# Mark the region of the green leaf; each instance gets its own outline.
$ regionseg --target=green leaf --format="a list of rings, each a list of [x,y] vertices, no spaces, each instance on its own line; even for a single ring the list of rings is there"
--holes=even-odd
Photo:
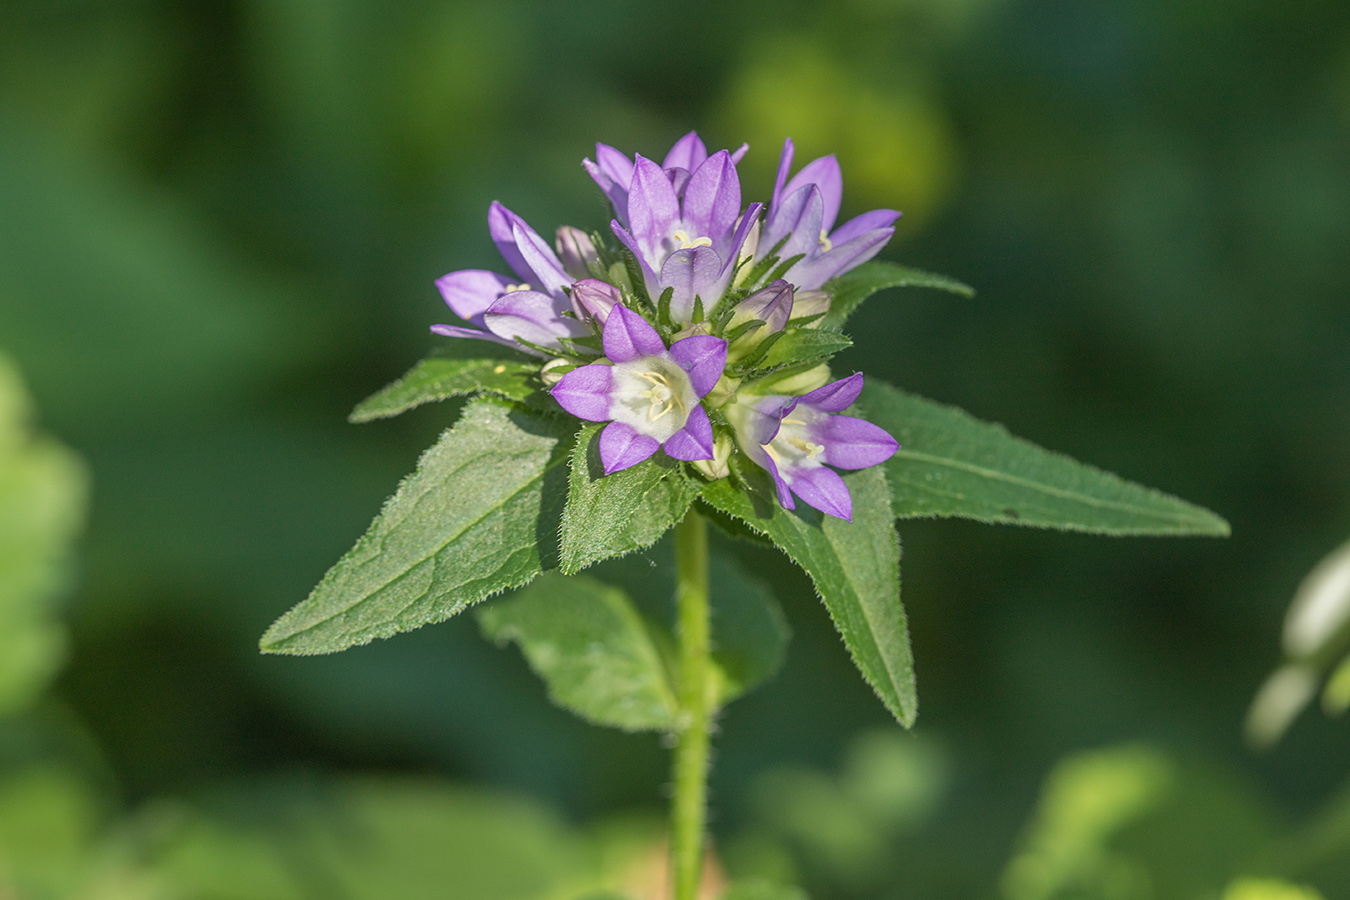
[[[543,394],[538,377],[539,363],[509,348],[484,341],[460,339],[433,353],[399,379],[357,405],[349,417],[349,422],[360,423],[395,416],[426,403],[482,392],[486,392],[538,406]]]
[[[1118,535],[1228,535],[1230,526],[1214,513],[1176,498],[1133,483],[1012,436],[1000,425],[979,421],[963,411],[909,394],[877,380],[868,381],[859,402],[869,420],[889,431],[900,442],[900,449],[886,464],[896,517],[964,517],[992,523],[1017,524]]]
[[[697,493],[697,486],[683,474],[679,465],[664,454],[659,454],[640,464],[609,475],[604,474],[598,451],[598,438],[604,424],[589,424],[582,428],[571,456],[568,501],[562,518],[561,537],[561,569],[570,575],[599,561],[649,546],[682,519]]]
[[[808,895],[798,887],[781,885],[762,880],[736,882],[721,896],[720,900],[809,900]]]
[[[264,652],[299,654],[331,653],[442,620],[491,595],[527,583],[545,569],[556,565],[556,536],[565,493],[565,460],[570,447],[570,426],[494,398],[480,397],[469,404],[459,422],[422,456],[413,475],[405,479],[363,537],[326,575],[308,598],[277,620],[261,641]]]
[[[625,592],[587,577],[548,573],[523,590],[482,607],[476,615],[486,635],[499,644],[516,641],[534,671],[545,681],[551,700],[588,721],[632,731],[674,729],[678,720],[678,700],[661,647],[670,643],[662,628],[644,619]]]
[[[839,330],[855,309],[871,295],[881,290],[894,287],[916,287],[938,289],[968,297],[974,297],[974,289],[963,283],[945,276],[891,263],[873,260],[831,280],[823,288],[832,295],[831,308],[822,321],[821,327],[828,330]]]
[[[783,510],[774,498],[767,475],[757,469],[746,473],[738,468],[737,473],[753,493],[744,492],[728,478],[705,484],[701,497],[709,505],[765,535],[809,575],[861,673],[896,719],[909,728],[917,715],[917,697],[906,620],[899,593],[899,543],[892,519],[885,476],[879,466],[861,470],[843,476],[853,498],[853,523],[821,514],[800,503],[796,512]]]
[[[790,631],[780,606],[765,584],[745,573],[742,567],[719,553],[712,553],[710,559],[713,659],[718,675],[717,704],[721,706],[743,695],[775,675],[784,661]]]
[[[836,332],[805,328],[796,328],[788,331],[771,347],[759,365],[764,368],[782,365],[822,360],[852,346],[853,342],[848,338]]]
[[[0,717],[21,711],[38,698],[64,660],[67,639],[53,602],[64,585],[70,545],[83,526],[89,480],[83,464],[71,451],[51,440],[33,436],[28,429],[29,398],[17,371],[5,356],[0,356]]]

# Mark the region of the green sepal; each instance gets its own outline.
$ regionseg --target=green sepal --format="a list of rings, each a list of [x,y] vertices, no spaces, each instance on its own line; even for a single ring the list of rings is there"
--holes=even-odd
[[[976,293],[970,286],[949,277],[887,262],[873,260],[863,264],[829,281],[823,288],[832,295],[831,306],[820,327],[830,330],[839,330],[858,306],[871,295],[883,289],[895,287],[916,287],[937,289],[972,298]]]
[[[1161,492],[1131,482],[1013,436],[1001,425],[980,421],[964,411],[909,394],[876,379],[869,379],[858,402],[866,418],[891,433],[901,447],[885,465],[891,488],[893,511],[898,518],[931,517],[963,517],[990,523],[1015,524],[1114,535],[1229,535],[1228,523],[1210,511]]]
[[[797,263],[806,257],[805,253],[795,255],[784,260],[779,263],[768,276],[765,280],[765,284],[771,284],[772,282],[781,278]]]
[[[470,339],[458,339],[443,348],[439,348],[403,376],[357,405],[348,418],[351,423],[362,423],[395,416],[423,404],[483,392],[490,393],[540,408],[547,398],[538,377],[540,361],[498,344]]]
[[[816,364],[853,345],[852,341],[844,335],[835,332],[804,328],[792,328],[782,333],[782,338],[771,346],[759,364],[762,369],[800,363]]]
[[[660,453],[639,464],[606,476],[598,452],[598,436],[605,426],[599,422],[582,426],[570,458],[569,493],[561,524],[560,566],[569,575],[603,560],[649,546],[682,519],[697,494],[698,488],[683,472],[679,463]]]
[[[767,474],[733,459],[733,469],[742,487],[727,478],[708,483],[701,490],[702,501],[767,537],[808,574],[860,672],[898,722],[910,728],[917,714],[917,695],[906,618],[900,599],[899,538],[895,532],[885,475],[877,465],[843,475],[853,499],[853,522],[822,514],[799,502],[796,511],[784,510],[776,500]]]
[[[331,568],[310,596],[273,623],[260,641],[263,652],[307,655],[335,652],[443,620],[495,593],[524,585],[557,562],[556,538],[566,494],[566,460],[572,444],[572,425],[487,395],[469,402],[460,420],[421,457],[414,473],[403,481],[357,544]]]

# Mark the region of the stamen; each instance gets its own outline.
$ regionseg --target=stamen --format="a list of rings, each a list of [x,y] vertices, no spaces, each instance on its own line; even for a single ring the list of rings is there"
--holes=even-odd
[[[825,231],[822,230],[820,235],[819,242],[824,252],[828,253],[832,248],[832,243]]]
[[[691,240],[689,234],[682,230],[677,230],[672,233],[672,239],[678,243],[678,249],[692,249],[700,247],[709,247],[713,244],[709,237],[699,237]]]
[[[525,283],[518,284],[507,284],[505,291],[507,293],[512,293],[531,289],[529,284]]]
[[[672,389],[666,376],[659,372],[638,372],[639,377],[654,385],[639,395],[651,400],[648,416],[648,422],[656,422],[671,412],[676,406],[687,418],[687,411],[677,393]]]

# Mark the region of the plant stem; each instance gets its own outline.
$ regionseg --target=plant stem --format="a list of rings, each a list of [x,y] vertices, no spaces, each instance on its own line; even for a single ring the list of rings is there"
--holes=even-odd
[[[679,658],[679,696],[682,720],[674,755],[671,855],[675,900],[697,900],[702,871],[711,716],[709,683],[710,631],[707,532],[706,520],[692,508],[675,530]]]

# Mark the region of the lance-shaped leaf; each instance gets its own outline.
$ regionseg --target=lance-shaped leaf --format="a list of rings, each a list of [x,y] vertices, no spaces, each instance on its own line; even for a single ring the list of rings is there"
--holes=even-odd
[[[424,359],[405,375],[357,405],[349,417],[349,422],[360,423],[395,416],[426,403],[482,392],[489,393],[537,406],[544,395],[538,379],[539,363],[507,347],[484,341],[463,339],[455,341]]]
[[[899,598],[899,543],[889,506],[889,493],[882,469],[876,466],[843,475],[854,501],[852,523],[803,507],[791,512],[780,507],[762,470],[738,470],[739,479],[751,489],[747,494],[728,478],[708,483],[700,495],[711,507],[766,536],[809,575],[861,673],[896,719],[909,728],[917,713],[917,696],[905,614]]]
[[[758,366],[762,368],[822,360],[852,346],[853,341],[838,332],[804,328],[797,328],[788,331],[774,343]]]
[[[1117,535],[1228,535],[1229,525],[1212,512],[1163,493],[1133,483],[1010,435],[1003,426],[980,421],[961,410],[912,395],[874,379],[868,381],[859,402],[869,420],[890,432],[900,443],[900,450],[885,464],[896,517],[964,517],[992,523],[1018,524]]]
[[[523,590],[481,608],[476,615],[486,635],[498,643],[517,642],[534,671],[545,681],[551,700],[592,723],[632,730],[671,730],[678,724],[678,701],[661,645],[670,643],[660,626],[643,618],[626,593],[585,576],[570,577],[551,572]]]
[[[972,298],[975,293],[973,288],[949,277],[887,262],[872,260],[826,283],[825,288],[832,296],[831,307],[819,326],[828,330],[839,330],[855,309],[871,295],[881,290],[894,287],[917,287],[943,290]]]
[[[682,519],[697,493],[697,486],[684,475],[678,463],[661,453],[639,464],[605,476],[597,445],[603,422],[583,426],[571,455],[568,500],[562,519],[561,536],[561,569],[569,575],[602,560],[649,546]]]
[[[358,543],[327,574],[307,599],[280,618],[264,635],[261,648],[266,652],[300,654],[330,653],[446,619],[490,595],[522,585],[556,564],[556,536],[566,490],[565,460],[570,449],[570,425],[494,398],[482,397],[470,402],[459,422],[422,456],[414,473],[405,480]]]

